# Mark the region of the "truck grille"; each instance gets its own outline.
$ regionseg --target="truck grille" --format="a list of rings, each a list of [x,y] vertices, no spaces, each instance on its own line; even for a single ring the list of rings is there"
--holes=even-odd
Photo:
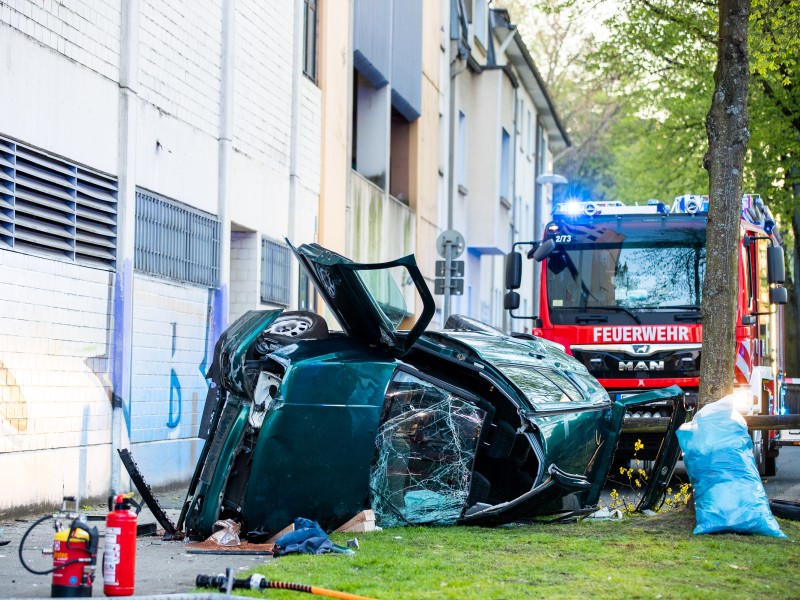
[[[676,378],[699,377],[700,355],[700,350],[679,349],[657,352],[647,355],[642,355],[619,351],[599,350],[573,350],[574,357],[585,365],[591,374],[597,378],[610,379],[618,379],[631,378],[641,379],[653,377],[664,378]]]

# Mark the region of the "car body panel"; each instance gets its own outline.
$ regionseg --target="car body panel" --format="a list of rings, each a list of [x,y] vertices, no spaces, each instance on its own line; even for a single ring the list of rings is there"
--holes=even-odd
[[[285,402],[267,416],[254,449],[252,469],[261,479],[261,485],[249,486],[245,497],[248,525],[253,528],[273,532],[281,529],[299,515],[312,515],[324,527],[334,526],[339,515],[353,515],[363,509],[368,492],[369,469],[387,382],[396,367],[394,360],[378,361],[357,352],[335,358],[307,359],[295,364],[284,379],[281,395]]]
[[[300,517],[313,518],[330,531],[371,505],[387,523],[468,523],[491,525],[595,505],[611,466],[626,406],[656,399],[683,399],[679,387],[614,401],[584,367],[556,345],[533,337],[512,337],[486,326],[423,333],[417,326],[428,323],[432,300],[412,256],[378,265],[359,265],[316,245],[292,248],[314,283],[322,288],[344,331],[306,339],[279,340],[268,331],[282,311],[250,311],[234,322],[218,341],[209,375],[213,382],[209,422],[200,427],[208,436],[179,521],[191,537],[207,537],[216,519],[233,518],[241,523],[244,538],[264,540]],[[396,331],[390,307],[371,298],[363,272],[404,267],[423,298],[423,317],[410,332]],[[678,444],[670,438],[663,445],[663,464],[671,474]],[[663,497],[663,477],[659,477],[648,503]]]

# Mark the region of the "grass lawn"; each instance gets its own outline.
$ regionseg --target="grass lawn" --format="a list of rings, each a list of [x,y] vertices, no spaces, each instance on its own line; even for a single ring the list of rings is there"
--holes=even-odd
[[[733,535],[693,535],[694,513],[690,508],[663,512],[651,517],[627,515],[624,521],[521,525],[491,529],[474,527],[400,528],[357,535],[361,546],[356,556],[330,555],[292,555],[271,561],[258,569],[267,579],[296,582],[377,598],[498,598],[799,598],[800,592],[797,576],[800,571],[800,522],[778,521],[789,539]],[[256,597],[289,598],[309,597],[295,592],[269,590],[265,593],[249,592]],[[333,542],[342,545],[356,534],[332,534]]]

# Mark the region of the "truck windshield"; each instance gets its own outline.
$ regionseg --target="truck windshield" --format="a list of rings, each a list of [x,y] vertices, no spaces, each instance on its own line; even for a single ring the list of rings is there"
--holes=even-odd
[[[560,224],[557,239],[563,240],[547,260],[546,285],[551,321],[556,324],[574,324],[582,321],[624,323],[657,322],[672,322],[677,318],[696,321],[699,316],[702,284],[705,271],[705,220],[699,218],[684,224],[667,225],[663,218],[661,222],[641,221],[599,223],[581,227]]]

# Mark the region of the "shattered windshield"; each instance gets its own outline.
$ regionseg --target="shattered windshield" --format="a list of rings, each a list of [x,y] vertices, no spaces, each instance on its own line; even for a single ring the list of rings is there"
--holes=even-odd
[[[639,322],[639,310],[699,310],[705,267],[705,220],[697,219],[693,222],[674,227],[645,222],[601,225],[573,229],[567,243],[560,243],[547,261],[547,291],[552,322],[567,324],[575,323],[579,311],[597,311],[619,315],[611,318],[618,322]]]

